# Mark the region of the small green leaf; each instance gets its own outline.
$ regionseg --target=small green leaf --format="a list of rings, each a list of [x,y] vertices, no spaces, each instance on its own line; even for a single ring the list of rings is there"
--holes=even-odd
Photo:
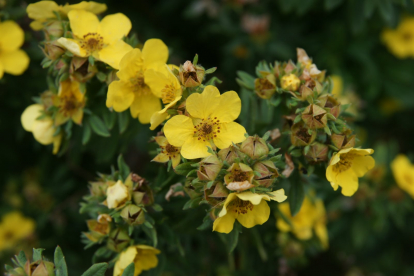
[[[130,171],[129,167],[125,162],[123,156],[121,155],[123,154],[119,155],[117,160],[118,164],[119,174],[124,182],[126,182],[125,181],[130,173]]]
[[[288,198],[289,198],[289,204],[292,217],[293,216],[295,216],[299,211],[302,205],[305,195],[303,183],[300,178],[300,176],[298,173],[294,173],[291,177],[291,182],[290,180],[291,185]]]
[[[39,248],[37,249],[33,248],[33,261],[35,262],[41,260],[42,260],[42,252],[46,249]]]
[[[99,263],[92,265],[89,269],[82,274],[82,276],[104,276],[106,271],[108,267],[108,264],[106,263]]]
[[[17,256],[16,254],[16,260],[17,260],[19,265],[22,267],[24,267],[27,261],[27,259],[25,253],[22,251],[21,250]]]
[[[88,117],[88,122],[90,125],[93,131],[97,134],[104,137],[109,137],[110,135],[109,131],[101,119],[95,115],[93,115]]]
[[[91,129],[89,125],[90,124],[85,123],[83,126],[82,143],[84,145],[86,145],[90,139],[91,135],[92,131],[91,133]]]
[[[126,130],[129,124],[129,121],[130,117],[129,112],[123,112],[118,114],[119,130],[121,134]]]
[[[56,270],[56,276],[68,276],[67,266],[66,263],[65,258],[61,249],[58,245],[57,247],[54,254],[54,262]]]
[[[131,264],[127,266],[123,272],[122,276],[134,276],[135,270],[135,265],[136,264],[132,263]]]
[[[183,208],[183,210],[185,210],[191,208],[197,207],[202,199],[201,197],[196,197],[192,199],[191,199],[188,201],[186,203]]]
[[[164,209],[158,204],[154,204],[152,207],[155,211],[160,212]]]
[[[214,73],[217,69],[217,67],[212,67],[214,68],[211,68],[205,71],[205,74],[209,74]]]
[[[88,58],[89,63],[93,66],[94,66],[95,59],[94,58],[91,54]]]
[[[198,61],[198,57],[199,59],[198,54],[197,54],[194,56],[193,63],[194,66],[197,65]]]
[[[195,168],[192,167],[192,164],[194,164],[197,162],[187,162],[182,164],[181,164],[177,166],[176,167],[174,170],[177,174],[182,175],[186,175]]]

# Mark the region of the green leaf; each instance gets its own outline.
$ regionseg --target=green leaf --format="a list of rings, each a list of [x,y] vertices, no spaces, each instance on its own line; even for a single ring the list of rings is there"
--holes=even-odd
[[[198,57],[199,59],[198,54],[196,54],[193,59],[193,62],[192,62],[194,66],[197,65],[198,61]]]
[[[25,264],[27,261],[27,259],[25,253],[22,251],[21,250],[17,256],[16,254],[16,260],[17,260],[19,265],[24,268]]]
[[[199,231],[205,230],[211,227],[212,221],[209,215],[206,215],[203,220],[203,222],[198,228],[197,226],[197,230],[201,230]]]
[[[109,110],[105,112],[104,111],[103,118],[104,122],[108,129],[112,129],[114,127],[117,117],[117,113],[115,112],[110,112]]]
[[[124,182],[126,182],[125,181],[130,173],[130,171],[129,167],[125,162],[123,156],[121,155],[123,154],[119,155],[117,160],[119,172],[119,174]]]
[[[291,183],[291,185],[288,198],[289,198],[289,204],[292,217],[293,216],[295,216],[299,211],[302,205],[305,195],[303,183],[300,178],[300,176],[298,173],[294,173],[291,177],[290,185]]]
[[[122,276],[134,276],[135,270],[135,265],[136,264],[132,263],[131,264],[127,266],[123,272]]]
[[[155,204],[151,207],[156,211],[159,212],[163,210],[163,209],[159,204]]]
[[[92,131],[91,133],[91,128],[88,123],[85,123],[83,126],[82,143],[84,145],[86,145],[90,139],[91,135]]]
[[[207,189],[210,189],[214,183],[214,181],[209,181],[207,184]]]
[[[129,119],[130,117],[129,112],[123,112],[118,114],[119,130],[121,134],[127,129],[129,123]]]
[[[91,54],[88,58],[89,63],[93,66],[94,66],[95,59],[94,58]]]
[[[97,134],[104,137],[109,137],[110,135],[109,131],[101,119],[95,115],[93,115],[88,117],[88,122],[90,125],[93,131]]]
[[[202,199],[201,197],[196,197],[192,199],[191,199],[188,201],[186,203],[183,208],[183,210],[190,209],[188,208],[193,208],[197,207]]]
[[[205,71],[205,74],[209,74],[214,73],[217,69],[217,67],[212,67],[214,68],[211,68]]]
[[[148,237],[152,239],[153,245],[155,248],[157,245],[158,241],[156,229],[147,221],[141,226],[143,226],[142,229]]]
[[[187,162],[182,164],[181,164],[177,166],[176,167],[174,171],[178,174],[180,175],[184,175],[184,176],[188,174],[188,173],[194,169],[191,165],[197,163],[195,162]]]
[[[108,264],[106,263],[99,263],[92,265],[89,269],[82,274],[82,276],[104,276],[106,271],[108,267]]]
[[[99,81],[104,82],[106,81],[107,76],[106,74],[102,72],[98,72],[96,75]]]
[[[61,249],[58,245],[57,247],[54,254],[54,262],[56,270],[56,276],[68,276],[67,266],[66,263],[65,258]]]
[[[38,249],[33,248],[33,262],[35,262],[41,260],[42,260],[42,253],[45,249],[40,248]]]

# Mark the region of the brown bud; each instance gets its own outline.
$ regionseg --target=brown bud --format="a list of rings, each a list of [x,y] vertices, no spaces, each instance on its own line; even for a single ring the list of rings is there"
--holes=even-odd
[[[323,97],[318,98],[319,104],[321,106],[329,113],[333,115],[336,118],[338,118],[340,111],[340,104],[334,97],[327,95],[321,96]]]
[[[331,136],[331,141],[333,145],[339,149],[350,148],[355,146],[355,142],[356,136],[351,134],[353,133],[349,130],[348,130],[341,134],[337,134],[333,133]]]
[[[48,22],[47,22],[44,28],[45,33],[47,40],[50,40],[59,38],[63,36],[63,29],[61,21],[53,20]]]
[[[300,122],[295,124],[294,124],[291,129],[291,141],[292,145],[299,146],[306,146],[310,144],[316,139],[316,135],[317,135],[316,131],[311,131],[310,135],[308,129],[303,123],[304,122]]]
[[[268,74],[264,77],[255,79],[255,92],[260,98],[265,99],[270,99],[272,96],[276,91],[276,82],[275,75],[271,74]]]
[[[225,187],[222,182],[217,182],[214,187],[214,191],[209,196],[209,197],[220,198],[225,198],[227,197],[229,193],[227,189]]]
[[[64,54],[66,50],[56,41],[53,41],[49,42],[45,42],[44,46],[42,49],[43,52],[45,56],[51,60],[55,60],[57,59]]]
[[[327,160],[328,152],[328,146],[320,143],[315,143],[311,145],[309,150],[305,156],[306,158],[312,162],[323,162]]]
[[[107,247],[111,250],[116,252],[120,252],[128,246],[130,241],[130,237],[129,237],[127,232],[118,228],[114,230],[110,233],[109,238],[107,242]]]
[[[182,65],[180,66],[179,75],[180,80],[183,86],[188,87],[194,87],[199,86],[202,82],[205,74],[205,70],[203,67],[198,65],[194,66],[191,61],[187,61]]]
[[[135,205],[132,204],[127,206],[121,211],[120,215],[124,220],[126,222],[130,225],[136,225],[143,224],[145,221],[145,215],[143,210],[139,207]]]
[[[197,175],[200,180],[206,181],[210,181],[215,180],[221,169],[223,164],[222,163],[215,155],[210,155],[202,160],[200,163],[200,167],[198,171],[197,170]]]
[[[261,176],[255,175],[255,179],[259,184],[259,185],[264,187],[268,187],[273,184],[275,178],[276,179],[279,175],[277,169],[272,161],[268,160],[266,161],[258,162],[253,166],[253,170],[259,173],[260,175]]]
[[[94,242],[95,242],[108,235],[110,231],[110,223],[107,221],[103,221],[99,222],[98,220],[87,220],[87,225],[90,232],[84,234],[88,239]]]
[[[71,62],[69,72],[72,76],[75,79],[80,82],[85,82],[95,76],[95,75],[98,71],[96,66],[94,65],[92,66],[89,62],[87,58],[83,58],[74,56],[76,57],[73,57]]]
[[[242,152],[246,154],[253,159],[257,159],[263,156],[268,154],[269,150],[268,145],[267,147],[266,141],[257,135],[253,136],[250,136],[241,144],[240,148]]]
[[[327,124],[327,115],[325,110],[321,107],[317,105],[313,104],[311,104],[306,108],[302,114],[302,119],[309,128],[314,129],[324,128]]]
[[[106,191],[108,187],[108,184],[114,184],[114,182],[107,182],[99,181],[97,182],[92,182],[88,183],[90,184],[89,188],[91,195],[99,197],[100,196],[106,196]]]
[[[300,85],[300,80],[296,75],[292,74],[286,74],[288,75],[284,75],[281,79],[281,85],[282,89],[289,91],[297,91]]]
[[[55,276],[54,269],[54,264],[51,262],[44,261],[42,260],[33,271],[31,274],[31,276]],[[32,268],[33,270],[33,267]]]
[[[231,165],[235,162],[234,161],[236,158],[243,159],[246,155],[240,151],[235,147],[232,145],[227,148],[221,149],[218,153],[219,158],[224,161],[225,161],[230,165]]]
[[[229,173],[225,175],[224,180],[226,184],[226,188],[233,191],[237,191],[240,192],[249,189],[253,187],[252,183],[254,175],[253,171],[250,167],[245,164],[241,163],[233,163],[233,165],[227,170]]]

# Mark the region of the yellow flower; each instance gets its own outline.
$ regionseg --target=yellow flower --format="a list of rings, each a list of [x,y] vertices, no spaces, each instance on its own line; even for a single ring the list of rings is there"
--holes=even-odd
[[[332,75],[331,78],[333,87],[331,93],[337,97],[340,97],[342,95],[343,91],[343,80],[340,76],[336,75]]]
[[[119,180],[113,185],[108,187],[106,192],[107,198],[107,205],[109,209],[117,208],[118,207],[123,206],[126,201],[130,198],[130,193],[129,195],[128,187],[120,180]]]
[[[340,185],[342,189],[342,194],[346,196],[352,196],[358,189],[358,178],[364,176],[366,172],[373,168],[375,165],[375,161],[372,157],[367,155],[374,153],[373,149],[363,149],[349,148],[345,149],[342,149],[331,158],[330,163],[326,171],[326,175],[327,179],[331,184],[335,191]]]
[[[182,88],[180,83],[178,79],[172,72],[172,66],[163,65],[159,67],[152,69],[146,71],[145,75],[145,79],[147,84],[151,90],[157,97],[162,99],[162,102],[167,105],[163,109],[152,114],[150,121],[151,124],[150,129],[153,130],[158,126],[170,116],[167,112],[167,110],[175,105],[181,98],[182,92]]]
[[[400,154],[392,161],[391,165],[391,168],[395,179],[399,187],[405,191],[410,194],[411,197],[414,198],[414,166],[410,161],[405,155]]]
[[[391,53],[397,57],[397,58],[401,58],[414,57],[414,17],[409,17],[403,19],[399,25],[395,30],[389,29],[384,30],[381,36],[382,40],[386,45]]]
[[[186,101],[186,108],[191,117],[180,115],[175,116],[166,122],[164,129],[165,135],[172,146],[181,147],[181,153],[184,158],[191,159],[206,157],[210,155],[207,147],[224,149],[234,143],[238,143],[242,142],[246,139],[244,135],[246,131],[244,127],[233,121],[239,116],[241,109],[241,102],[239,97],[236,92],[232,91],[227,92],[221,95],[219,91],[215,86],[208,85],[201,94],[195,93],[189,96]]]
[[[145,124],[149,123],[153,113],[161,110],[161,105],[160,100],[147,84],[147,70],[151,68],[156,68],[164,65],[168,58],[168,48],[160,39],[149,39],[144,45],[142,51],[138,49],[134,49],[126,54],[122,59],[120,63],[120,69],[117,75],[120,80],[112,82],[109,86],[106,104],[108,108],[112,107],[117,112],[122,112],[129,108],[131,112],[132,117],[138,118],[141,123]]]
[[[125,251],[120,254],[119,258],[115,264],[114,271],[114,276],[121,276],[126,267],[132,263],[135,265],[135,269],[134,276],[138,275],[144,270],[148,270],[154,268],[158,265],[158,259],[156,255],[160,253],[160,251],[153,247],[145,245],[136,245],[128,247]]]
[[[73,81],[69,80],[60,83],[59,92],[57,96],[54,96],[53,102],[59,109],[55,117],[55,127],[65,123],[71,118],[75,123],[80,125],[82,123],[83,115],[83,109],[85,105],[86,100],[84,94],[80,91],[79,82]]]
[[[53,120],[50,116],[44,114],[44,107],[39,104],[33,104],[26,108],[21,117],[21,122],[24,129],[29,132],[32,132],[35,139],[41,144],[46,145],[53,144],[53,154],[56,154],[58,152],[61,142],[62,138],[62,134],[54,135],[56,131]],[[44,118],[36,119],[41,116]]]
[[[161,163],[165,163],[169,161],[170,160],[172,160],[172,167],[174,168],[179,164],[181,159],[180,150],[179,148],[175,147],[168,143],[168,141],[165,137],[161,136],[157,136],[156,138],[155,136],[155,140],[160,147],[161,151],[152,161]]]
[[[116,69],[119,69],[119,63],[126,53],[132,50],[132,47],[121,39],[128,34],[132,26],[130,21],[124,14],[120,13],[105,16],[100,23],[97,16],[90,12],[82,10],[72,10],[67,13],[74,38],[59,38],[57,42],[76,56],[83,57],[93,56],[97,60],[101,61],[111,66]]]
[[[18,24],[13,21],[5,21],[0,23],[0,80],[5,72],[14,75],[21,75],[28,67],[30,61],[28,56],[23,50],[19,49],[24,43],[24,33]]]
[[[28,17],[34,20],[30,25],[33,30],[41,30],[45,26],[42,24],[50,19],[56,19],[56,16],[54,12],[59,12],[62,16],[66,17],[68,12],[72,10],[83,10],[91,12],[95,14],[99,14],[105,11],[107,8],[106,4],[101,4],[96,2],[90,1],[91,2],[83,1],[80,3],[72,5],[66,4],[63,6],[57,4],[53,1],[39,1],[39,2],[28,5],[27,10]]]
[[[31,235],[34,231],[35,227],[35,223],[32,219],[24,217],[21,213],[17,211],[13,211],[3,216],[2,221],[0,225],[0,251],[7,249],[11,249],[15,247],[17,242]]]
[[[278,216],[276,225],[279,230],[285,232],[291,231],[297,238],[302,240],[306,240],[310,239],[313,235],[312,229],[314,230],[316,235],[321,242],[324,248],[328,247],[329,240],[326,225],[326,214],[324,206],[323,201],[317,198],[314,203],[306,197],[299,212],[292,218],[290,211],[289,203],[283,203],[278,206],[280,211],[285,218],[290,222],[290,224],[285,221],[281,216]]]
[[[223,209],[220,211],[219,216],[214,222],[213,227],[213,231],[224,233],[229,233],[233,230],[233,225],[236,219],[246,228],[251,228],[256,225],[265,223],[268,219],[270,214],[270,209],[266,201],[274,200],[278,202],[282,202],[287,198],[283,189],[282,189],[266,194],[256,194],[249,191],[240,193],[230,193],[224,203]],[[272,194],[274,196],[269,196],[268,194]]]

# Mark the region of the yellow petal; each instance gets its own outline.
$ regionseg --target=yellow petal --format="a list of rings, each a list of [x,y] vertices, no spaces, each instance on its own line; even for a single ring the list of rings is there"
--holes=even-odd
[[[176,154],[178,155],[174,155],[172,158],[172,166],[174,170],[176,166],[178,166],[181,160],[181,158],[180,154]]]
[[[121,253],[118,260],[115,265],[114,270],[114,276],[121,276],[125,268],[132,263],[133,263],[135,258],[137,254],[137,249],[133,246],[129,246],[125,251],[121,252]]]
[[[329,165],[327,168],[326,173],[326,177],[329,182],[331,182],[335,181],[335,174],[333,170],[333,165]]]
[[[177,147],[181,147],[189,138],[193,136],[194,132],[194,126],[192,122],[191,118],[183,115],[178,115],[168,120],[164,127],[164,133],[170,144]]]
[[[141,124],[146,124],[150,123],[150,120],[153,114],[161,109],[161,105],[160,101],[156,96],[151,93],[147,87],[144,87],[145,91],[141,92],[142,94],[138,95],[137,93],[132,104],[130,108],[132,117],[136,118],[137,116]]]
[[[228,205],[234,200],[237,198],[237,193],[230,193],[227,197],[225,201],[222,209],[219,214],[219,217],[222,217],[226,215],[228,210],[227,209]]]
[[[217,137],[214,137],[213,139],[216,146],[221,149],[229,147],[232,143],[240,143],[242,142],[247,138],[244,136],[246,132],[245,128],[241,125],[235,122],[229,122],[231,123],[226,123],[220,124],[220,133],[217,133]]]
[[[241,101],[238,95],[235,91],[228,91],[230,92],[223,93],[220,97],[220,102],[213,114],[218,119],[219,119],[221,123],[231,122],[238,118],[240,114],[241,110]]]
[[[33,134],[35,139],[40,143],[44,145],[48,145],[53,143],[54,139],[54,134],[56,130],[53,126],[53,120],[50,118],[45,118],[47,119],[37,120],[35,121],[32,126],[32,132]]]
[[[132,26],[131,22],[128,17],[121,13],[118,13],[105,16],[100,23],[100,30],[97,32],[104,38],[104,43],[108,44],[112,44],[121,39],[125,36],[127,36],[130,31]]]
[[[135,97],[131,87],[130,88],[129,84],[123,81],[114,81],[109,85],[108,89],[108,93],[107,96],[106,105],[108,108],[113,107],[116,112],[122,112],[129,108],[132,104],[134,100]]]
[[[262,200],[264,195],[260,194],[253,193],[249,191],[241,193],[235,195],[239,198],[244,201],[249,201],[254,205],[259,205]]]
[[[150,123],[150,130],[154,130],[155,129],[163,122],[169,117],[169,114],[165,112],[156,112],[151,116]]]
[[[1,80],[4,74],[4,70],[3,65],[0,61],[0,78]]]
[[[244,214],[242,213],[237,216],[237,220],[245,227],[247,228],[251,228],[255,226],[256,225],[260,225],[264,223],[269,219],[270,213],[270,209],[267,202],[263,199],[258,205],[254,205],[252,210],[248,211]]]
[[[59,10],[59,6],[53,1],[39,1],[39,2],[27,5],[27,11],[26,9],[29,18],[36,20],[44,20],[56,17],[53,11],[57,11]]]
[[[127,185],[123,184],[121,180],[118,180],[115,184],[107,188],[107,193],[106,191],[107,197],[107,205],[109,209],[117,208],[123,202],[128,198],[128,190]]]
[[[186,140],[181,149],[181,154],[184,158],[189,159],[194,159],[206,157],[210,155],[211,155],[208,151],[208,147],[212,148],[211,147],[211,145],[208,140],[207,142],[200,139],[199,141],[197,137],[190,137],[190,138]]]
[[[297,237],[299,239],[303,240],[307,240],[311,238],[313,234],[312,232],[312,228],[310,227],[305,226],[303,227],[295,228],[293,232]]]
[[[70,118],[69,116],[64,116],[62,112],[58,112],[55,117],[54,120],[54,124],[55,126],[59,126],[67,122]]]
[[[169,156],[164,153],[162,153],[158,154],[153,160],[152,158],[152,161],[161,163],[165,163],[169,161]]]
[[[133,78],[137,76],[137,72],[138,72],[142,70],[142,54],[140,50],[138,49],[133,49],[124,55],[121,60],[119,64],[120,71],[116,74],[121,80],[128,81]]]
[[[3,52],[13,51],[16,50],[22,46],[24,41],[24,32],[16,22],[9,20],[1,23],[0,24],[0,44]]]
[[[365,175],[365,173],[372,169],[375,165],[375,160],[370,156],[356,156],[352,161],[352,168],[353,170],[357,176],[357,177],[361,177]]]
[[[33,21],[30,23],[30,27],[35,31],[39,31],[43,29],[44,25],[42,21]]]
[[[143,270],[148,270],[152,268],[155,268],[158,264],[158,259],[154,253],[152,252],[148,252],[150,253],[143,254],[139,254],[135,262],[136,266],[138,266]]]
[[[119,40],[105,47],[101,50],[99,52],[99,60],[100,60],[111,66],[116,69],[119,69],[119,65],[122,58],[129,52],[133,49],[130,45],[121,40]]]
[[[343,195],[348,196],[352,196],[358,189],[358,178],[352,170],[347,170],[347,171],[339,173],[336,177],[335,181],[342,189],[341,191]]]
[[[149,69],[144,72],[145,79],[145,83],[149,86],[151,90],[157,97],[161,98],[163,93],[162,90],[168,85],[170,85],[169,79],[162,72],[154,70],[155,69]],[[165,65],[161,66],[165,68]]]
[[[59,150],[61,144],[62,138],[62,134],[60,134],[56,136],[53,139],[53,154],[57,154]]]
[[[163,146],[164,147],[168,145],[168,139],[167,141],[166,137],[162,136],[156,136],[154,139],[159,146]]]
[[[83,38],[86,34],[91,33],[97,33],[99,29],[100,23],[98,17],[94,14],[90,12],[83,10],[72,10],[68,12],[68,17],[70,22],[70,26],[73,33],[77,38]]]
[[[0,61],[3,65],[4,72],[14,75],[20,75],[28,68],[30,60],[28,56],[24,51],[19,49],[14,51],[0,53]]]
[[[81,57],[85,57],[87,56],[87,52],[80,46],[79,42],[73,39],[65,38],[62,37],[57,40],[58,43],[72,53],[77,56]]]
[[[213,231],[224,233],[228,234],[229,233],[233,230],[233,226],[235,221],[235,216],[231,214],[227,214],[222,217],[217,217],[213,224]]]
[[[269,198],[271,199],[269,200],[273,200],[278,202],[282,202],[286,200],[287,199],[287,195],[286,197],[284,189],[280,189],[272,192],[268,192],[268,194],[272,194],[274,196]]]
[[[31,132],[33,131],[33,125],[36,120],[40,115],[41,117],[42,112],[44,109],[42,105],[40,104],[32,104],[26,108],[22,114],[21,118],[21,122],[23,127],[26,131]]]
[[[106,4],[103,4],[92,1],[83,1],[79,3],[71,5],[66,4],[63,8],[62,6],[62,11],[67,14],[70,10],[83,10],[91,12],[95,14],[99,14],[105,11],[106,11],[107,7]]]
[[[143,58],[145,67],[149,66],[152,63],[161,63],[165,64],[167,62],[169,54],[168,49],[168,48],[161,39],[150,39],[145,42],[145,43],[142,50]]]
[[[187,98],[186,105],[187,110],[192,117],[203,119],[201,118],[206,118],[210,117],[220,104],[220,95],[219,90],[215,87],[210,85],[205,87],[204,91],[200,94],[196,93],[192,94]]]
[[[74,122],[79,125],[83,124],[82,123],[83,117],[84,111],[83,113],[83,108],[78,108],[72,116],[72,118],[73,122]]]

